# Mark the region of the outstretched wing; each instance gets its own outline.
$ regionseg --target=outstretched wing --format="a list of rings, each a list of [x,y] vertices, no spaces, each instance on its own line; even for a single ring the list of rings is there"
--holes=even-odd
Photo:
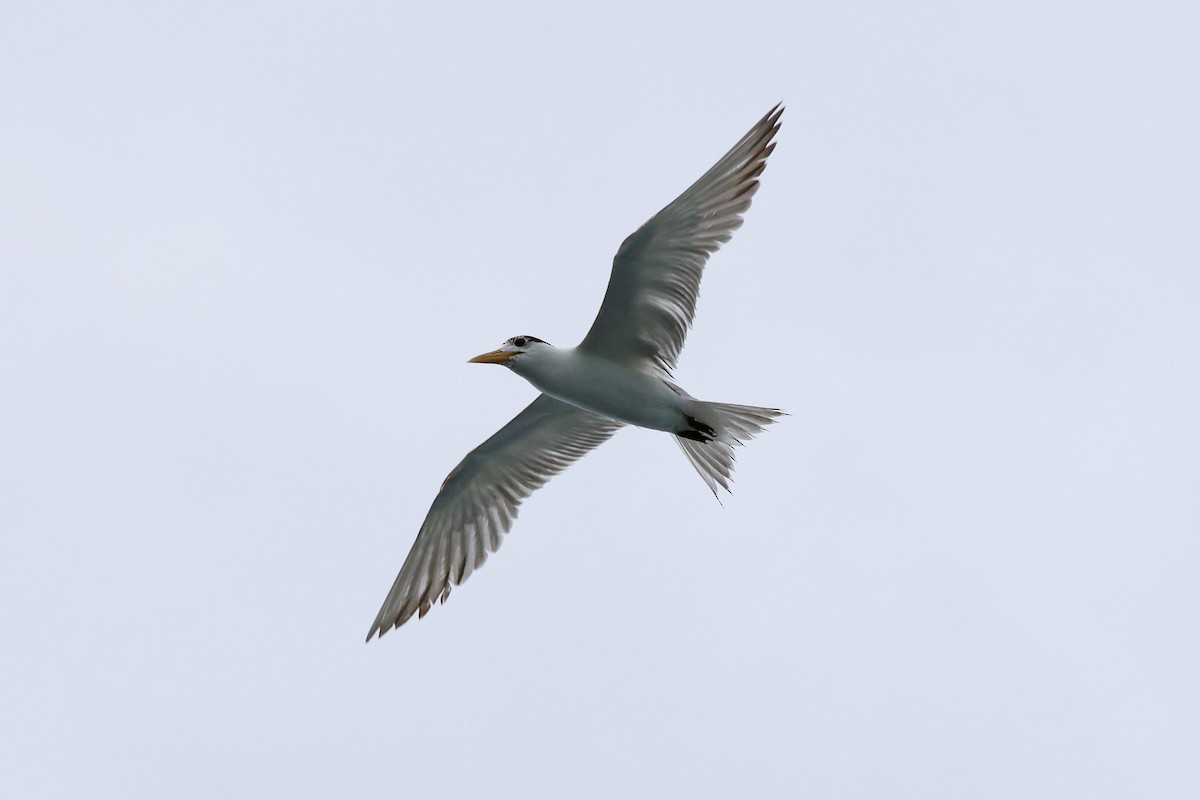
[[[443,600],[500,546],[503,534],[510,529],[522,501],[554,476],[613,435],[622,423],[583,410],[543,394],[495,434],[467,455],[445,480],[390,591],[368,635],[367,641],[405,623],[415,612],[423,617],[435,600]]]
[[[698,181],[625,240],[615,256],[607,292],[593,326],[578,347],[632,365],[648,360],[668,372],[674,367],[694,316],[705,261],[743,224],[743,216],[759,186],[758,179],[774,146],[772,139],[779,128],[782,106],[776,106]]]

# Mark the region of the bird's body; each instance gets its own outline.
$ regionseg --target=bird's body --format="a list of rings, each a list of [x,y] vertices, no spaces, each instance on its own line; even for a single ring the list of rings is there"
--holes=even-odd
[[[649,429],[672,432],[684,429],[687,425],[685,417],[690,411],[690,397],[655,370],[628,366],[577,348],[556,348],[543,343],[512,362],[512,370],[545,394],[572,405],[610,418],[623,423]]]
[[[521,502],[553,476],[627,425],[670,433],[715,496],[719,487],[728,491],[734,462],[733,448],[754,437],[784,412],[775,409],[696,400],[676,384],[671,374],[693,318],[706,259],[740,226],[773,145],[783,108],[775,107],[691,187],[625,240],[615,258],[606,295],[590,331],[577,347],[557,348],[533,336],[517,336],[470,361],[505,365],[542,392],[523,412],[465,457],[446,478],[367,637],[386,632],[443,600],[495,551],[514,520]]]

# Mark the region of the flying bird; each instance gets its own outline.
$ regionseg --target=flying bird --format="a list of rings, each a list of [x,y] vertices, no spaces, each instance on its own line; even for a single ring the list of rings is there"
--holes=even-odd
[[[444,480],[408,555],[367,636],[367,641],[405,623],[416,613],[422,618],[436,600],[442,601],[499,547],[525,498],[627,424],[670,433],[715,496],[719,488],[729,491],[735,447],[752,438],[784,412],[777,409],[708,402],[693,398],[676,383],[672,373],[693,318],[706,260],[741,226],[774,144],[783,108],[777,105],[699,180],[626,239],[615,256],[606,294],[589,332],[575,348],[559,348],[529,334],[511,337],[499,348],[470,359],[469,363],[500,364],[527,380],[541,393],[528,407],[463,459]]]

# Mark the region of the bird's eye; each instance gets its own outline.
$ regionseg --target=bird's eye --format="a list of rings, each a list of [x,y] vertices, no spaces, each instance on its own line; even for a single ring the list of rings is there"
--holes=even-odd
[[[515,337],[511,342],[517,347],[525,347],[527,344],[527,339],[524,337]]]

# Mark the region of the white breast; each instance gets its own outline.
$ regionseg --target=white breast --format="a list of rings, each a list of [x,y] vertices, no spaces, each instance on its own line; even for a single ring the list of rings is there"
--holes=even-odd
[[[512,361],[512,369],[544,393],[581,408],[636,426],[658,430],[675,431],[685,427],[684,404],[689,398],[653,372],[638,370],[574,348],[554,348],[540,347]]]

